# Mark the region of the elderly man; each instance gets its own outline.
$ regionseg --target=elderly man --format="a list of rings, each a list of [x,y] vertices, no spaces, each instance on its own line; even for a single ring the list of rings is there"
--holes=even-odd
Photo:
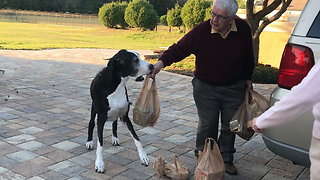
[[[248,24],[243,20],[235,16],[239,6],[235,0],[216,0],[212,6],[211,19],[201,23],[188,32],[181,40],[171,46],[162,55],[154,66],[152,78],[164,67],[170,65],[174,62],[180,61],[191,54],[196,55],[194,77],[192,81],[193,89],[193,95],[198,112],[199,119],[197,133],[195,155],[198,156],[198,152],[203,150],[206,138],[211,137],[217,141],[224,161],[227,173],[231,175],[237,175],[237,170],[233,163],[233,153],[235,153],[234,143],[236,135],[229,130],[229,123],[232,117],[240,105],[244,98],[246,86],[252,88],[252,78],[254,63],[251,30]],[[219,118],[221,121],[221,132],[218,137]]]

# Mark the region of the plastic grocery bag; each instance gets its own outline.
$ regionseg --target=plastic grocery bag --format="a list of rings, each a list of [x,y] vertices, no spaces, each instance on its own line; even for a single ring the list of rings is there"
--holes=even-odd
[[[169,164],[168,162],[165,166],[165,176],[169,177],[173,180],[184,180],[189,179],[190,172],[188,168],[184,167],[181,162],[177,155],[176,154],[173,158],[174,164]]]
[[[254,132],[254,131],[251,127],[252,118],[257,117],[267,110],[269,107],[269,101],[263,96],[250,88],[247,88],[244,100],[234,115],[230,122],[230,130],[235,133],[240,137],[246,140],[248,140],[253,136]]]
[[[154,164],[153,167],[154,170],[160,179],[165,173],[165,167],[166,163],[164,159],[162,157],[158,156],[157,159],[156,159]]]
[[[153,80],[150,87],[149,86],[150,75],[147,75],[144,82],[143,86],[137,99],[133,108],[133,121],[134,123],[144,127],[149,126],[154,126],[156,123],[159,117],[160,113],[160,106],[157,91],[156,82],[154,78]]]
[[[170,164],[165,161],[164,159],[159,156],[157,158],[153,166],[153,167],[154,170],[160,179],[162,176],[166,176],[174,180],[185,180],[189,178],[190,173],[189,169],[183,166],[180,160],[176,154],[173,158],[174,164]]]
[[[225,178],[225,164],[223,160],[218,146],[214,139],[210,138],[205,139],[205,144],[203,152],[199,151],[199,159],[198,164],[195,170],[194,176],[194,180],[224,180]],[[211,148],[211,141],[214,143],[213,150]]]

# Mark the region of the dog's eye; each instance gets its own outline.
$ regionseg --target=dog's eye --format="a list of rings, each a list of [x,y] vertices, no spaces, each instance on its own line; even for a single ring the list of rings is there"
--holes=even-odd
[[[139,59],[133,59],[135,60],[132,62],[137,63],[139,62]]]

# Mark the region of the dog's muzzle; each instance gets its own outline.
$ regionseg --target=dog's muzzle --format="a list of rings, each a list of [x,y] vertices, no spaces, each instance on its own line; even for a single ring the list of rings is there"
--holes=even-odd
[[[149,75],[150,74],[151,74],[154,67],[154,65],[153,64],[149,64],[148,68],[150,71]],[[136,78],[135,81],[140,82],[144,80],[144,77],[142,76],[140,76]]]

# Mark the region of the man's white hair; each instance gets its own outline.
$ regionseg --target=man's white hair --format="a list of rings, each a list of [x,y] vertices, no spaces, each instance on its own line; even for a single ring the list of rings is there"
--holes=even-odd
[[[231,16],[236,15],[236,14],[238,10],[238,4],[236,0],[215,0],[214,4],[212,5],[215,6],[215,5],[219,7],[227,10],[228,12],[228,16]]]

